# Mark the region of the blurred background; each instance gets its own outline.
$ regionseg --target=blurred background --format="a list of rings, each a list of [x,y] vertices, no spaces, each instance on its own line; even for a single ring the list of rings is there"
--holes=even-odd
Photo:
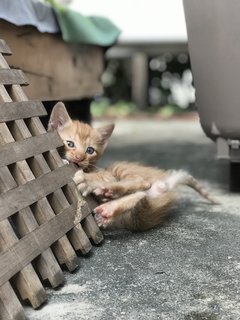
[[[159,116],[163,118],[167,118],[194,110],[195,94],[187,46],[187,39],[182,0],[149,0],[146,6],[146,1],[125,0],[118,2],[107,0],[90,0],[86,1],[78,0],[71,1],[62,1],[64,4],[86,16],[103,16],[109,18],[121,31],[119,38],[114,45],[106,49],[104,67],[104,71],[101,78],[104,88],[104,95],[95,96],[91,108],[91,112],[94,117],[108,116],[117,117],[124,117],[138,114]]]
[[[9,62],[12,67],[21,68],[28,77],[30,85],[26,90],[29,98],[43,101],[49,113],[56,100],[63,100],[66,104],[71,116],[90,122],[90,112],[93,117],[126,117],[140,115],[157,116],[164,118],[181,115],[194,111],[195,93],[190,65],[187,43],[186,27],[182,0],[151,0],[147,2],[142,0],[123,0],[119,2],[108,0],[14,0],[10,2],[6,0],[0,0],[1,9],[0,14],[0,31],[2,39],[6,39],[12,51],[19,54],[10,58]]]

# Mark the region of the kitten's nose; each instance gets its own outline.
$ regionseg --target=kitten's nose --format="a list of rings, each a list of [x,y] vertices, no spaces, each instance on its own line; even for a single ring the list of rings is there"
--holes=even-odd
[[[75,158],[78,162],[82,161],[84,158],[84,156],[82,155],[76,155]]]

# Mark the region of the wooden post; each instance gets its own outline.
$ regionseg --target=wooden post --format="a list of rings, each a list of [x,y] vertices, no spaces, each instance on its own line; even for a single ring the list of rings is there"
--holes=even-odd
[[[132,59],[132,100],[139,108],[142,111],[146,110],[146,108],[148,104],[148,59],[146,54],[142,52],[138,52],[133,54]]]

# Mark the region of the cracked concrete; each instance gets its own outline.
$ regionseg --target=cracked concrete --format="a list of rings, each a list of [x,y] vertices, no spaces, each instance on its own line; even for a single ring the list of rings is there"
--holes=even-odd
[[[101,167],[118,160],[139,161],[148,165],[158,166],[162,168],[186,169],[204,184],[222,204],[214,206],[208,204],[192,190],[185,188],[179,189],[179,198],[170,215],[163,225],[157,229],[141,233],[122,231],[105,232],[105,241],[101,246],[93,248],[91,254],[85,257],[79,257],[80,267],[74,274],[65,273],[66,284],[58,290],[47,289],[49,300],[40,310],[33,310],[29,307],[25,307],[28,318],[32,320],[66,320],[109,320],[118,319],[141,320],[145,319],[182,320],[240,320],[240,291],[239,287],[240,271],[240,239],[239,235],[240,223],[240,195],[228,191],[228,163],[215,160],[215,145],[203,133],[197,120],[165,121],[139,119],[139,120],[116,121],[116,130],[102,162]]]

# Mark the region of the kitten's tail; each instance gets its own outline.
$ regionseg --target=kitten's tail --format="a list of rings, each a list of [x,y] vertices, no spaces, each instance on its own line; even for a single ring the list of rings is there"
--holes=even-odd
[[[204,188],[193,176],[186,172],[182,170],[171,170],[166,178],[165,182],[169,191],[173,189],[179,185],[186,185],[190,187],[196,191],[203,197],[213,204],[219,204]]]

